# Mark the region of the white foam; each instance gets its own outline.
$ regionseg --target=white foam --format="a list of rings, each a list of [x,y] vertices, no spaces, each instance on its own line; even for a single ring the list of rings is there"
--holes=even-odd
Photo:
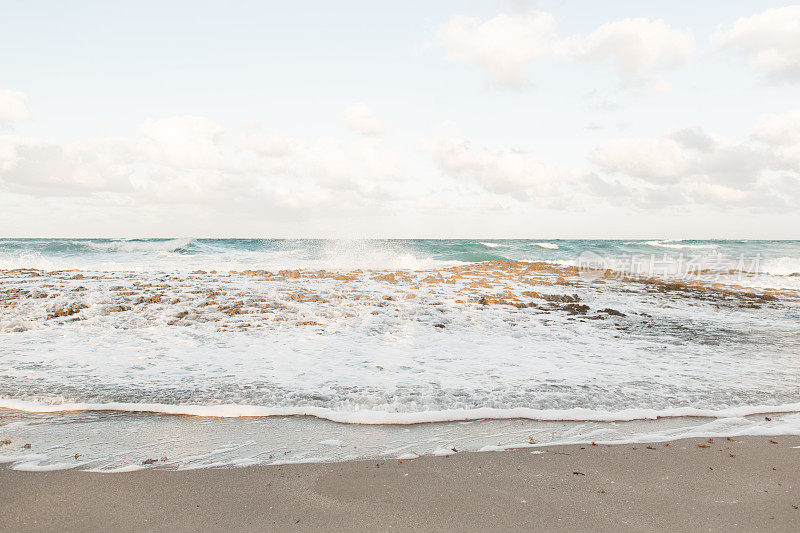
[[[282,275],[158,274],[152,269],[200,264],[253,265],[274,272],[277,265],[309,269],[321,264],[419,266],[438,262],[413,256],[430,245],[389,242],[332,242],[275,250],[247,244],[234,251],[204,241],[191,243],[191,254],[167,250],[92,252],[83,257],[117,257],[122,265],[143,265],[140,273],[2,273],[2,283],[16,301],[0,307],[3,370],[1,407],[19,410],[6,418],[26,421],[68,418],[96,420],[98,427],[123,419],[176,421],[162,416],[25,416],[22,412],[55,413],[107,411],[185,415],[207,418],[191,422],[207,428],[231,424],[213,419],[255,417],[244,424],[294,424],[297,420],[260,420],[269,417],[308,417],[351,425],[343,429],[306,433],[292,461],[363,453],[363,434],[420,429],[356,428],[360,425],[392,426],[462,421],[467,430],[484,424],[469,421],[526,419],[536,421],[575,422],[570,438],[586,438],[591,424],[689,416],[740,421],[749,414],[797,411],[797,368],[792,342],[799,302],[789,294],[749,309],[733,299],[707,300],[688,294],[655,294],[638,285],[611,279],[601,286],[540,284],[533,290],[555,295],[576,294],[590,309],[586,316],[571,316],[556,306],[477,305],[478,295],[514,294],[528,304],[531,279],[507,275],[502,268],[469,269],[408,272],[391,282],[365,268],[344,278]],[[223,438],[210,445],[153,448],[151,457],[182,457],[194,465],[227,464],[281,446],[218,452],[229,440]],[[448,437],[426,446],[400,438],[380,443],[390,457],[412,449],[425,454],[452,441],[459,450],[480,446],[466,437],[455,441]],[[98,464],[119,468],[144,456],[106,457],[105,452],[127,446],[125,432],[96,448],[79,450]],[[504,257],[545,257],[539,243],[502,241]],[[432,253],[438,258],[474,254],[475,242],[451,243]],[[8,437],[46,449],[45,441],[32,438],[30,428],[6,426]],[[792,267],[793,244],[780,244],[769,252],[786,258],[773,264],[788,272]],[[73,317],[47,318],[55,309],[72,304],[86,305]],[[742,283],[796,282],[799,278],[759,275]],[[228,314],[224,310],[242,299],[247,314]],[[620,435],[607,431],[590,435],[595,440],[618,439]],[[480,445],[506,445],[505,438],[482,439]],[[158,303],[143,303],[155,290],[164,296]],[[421,283],[422,278],[436,276],[447,283]],[[626,315],[606,316],[598,310],[615,309]],[[560,242],[564,257],[577,246]],[[206,290],[216,292],[211,306]],[[679,253],[645,252],[674,257]],[[125,302],[124,312],[110,311]],[[200,457],[211,448],[219,454]],[[16,254],[16,244],[3,250]]]
[[[762,260],[759,265],[759,270],[769,274],[781,276],[787,276],[800,273],[800,258],[784,256],[785,257],[774,258]]]
[[[49,258],[44,257],[38,252],[25,251],[14,255],[8,255],[4,257],[0,257],[0,269],[5,270],[9,270],[25,268],[44,270],[53,270],[58,268],[57,262]]]
[[[557,244],[546,242],[537,242],[535,243],[531,243],[532,246],[537,246],[541,248],[546,249],[555,250],[560,248]]]
[[[142,457],[157,456],[156,449],[169,449],[172,461],[157,464],[180,469],[194,469],[245,466],[255,464],[280,464],[394,457],[403,460],[432,455],[446,456],[458,452],[481,451],[501,451],[523,448],[542,455],[542,446],[584,443],[617,444],[673,441],[681,438],[800,434],[800,413],[764,416],[699,419],[686,418],[626,423],[582,422],[566,423],[510,421],[461,422],[446,424],[425,424],[407,428],[375,427],[367,429],[312,420],[307,418],[251,421],[192,420],[188,419],[169,421],[160,417],[139,417],[131,422],[149,434],[162,435],[154,447],[137,439],[115,441],[113,428],[103,423],[104,417],[90,416],[91,424],[79,424],[68,430],[69,437],[94,459],[87,463],[62,462],[56,466],[48,465],[46,456],[39,454],[13,457],[6,462],[28,463],[23,468],[38,470],[71,466],[89,467],[92,472],[123,472],[140,470]],[[29,438],[45,445],[49,437],[60,444],[65,436],[65,428],[57,423],[50,430],[45,423],[35,427],[44,432]],[[340,437],[334,440],[358,442],[358,447],[328,447],[313,439],[319,434]],[[221,445],[232,441],[240,443],[236,445]],[[264,440],[248,441],[248,436]],[[16,436],[15,441],[25,441]]]
[[[719,248],[718,244],[698,244],[686,243],[681,240],[649,240],[651,241],[631,242],[627,242],[623,244],[648,246],[660,248],[675,249],[693,249],[704,250],[702,249],[711,250]]]
[[[0,455],[0,464],[22,462],[33,462],[45,460],[47,459],[47,455],[32,453],[31,454],[17,455],[8,455],[6,456]]]
[[[530,443],[511,443],[513,444],[497,445],[487,445],[477,450],[478,452],[497,451],[507,451],[517,449],[536,447],[536,444]],[[537,452],[540,453],[545,453],[543,452]]]
[[[507,451],[508,447],[501,445],[486,445],[477,450],[479,452],[484,452],[503,451]]]
[[[174,252],[185,249],[188,246],[197,242],[194,238],[189,237],[163,240],[144,240],[128,239],[114,240],[106,242],[88,241],[72,241],[72,244],[85,247],[96,250],[112,252]]]
[[[126,473],[139,471],[145,469],[143,465],[134,464],[124,466],[106,469],[101,468],[91,469],[84,470],[88,472],[105,473]]]
[[[0,408],[35,413],[95,411],[139,412],[223,418],[291,416],[308,416],[340,423],[366,425],[400,425],[493,419],[522,419],[544,421],[579,421],[616,422],[665,418],[690,417],[714,418],[741,417],[758,414],[800,412],[800,403],[777,405],[744,406],[719,409],[701,409],[686,407],[659,410],[653,409],[627,409],[616,411],[605,411],[580,408],[547,410],[526,408],[499,409],[495,408],[456,409],[416,412],[393,412],[366,410],[352,411],[340,411],[319,407],[274,407],[250,405],[175,405],[151,403],[72,403],[50,404],[11,399],[0,399]]]
[[[321,268],[333,270],[380,269],[420,270],[437,266],[441,266],[445,263],[429,258],[418,258],[408,252],[402,251],[385,242],[379,241],[337,240],[325,242],[320,256],[303,262],[304,268]],[[296,260],[291,263],[293,268],[297,268],[298,264]]]
[[[84,462],[60,462],[47,464],[48,456],[43,454],[35,453],[29,454],[4,456],[0,455],[0,464],[9,464],[13,470],[33,472],[44,472],[70,469],[82,466]]]
[[[398,460],[410,460],[418,458],[419,456],[418,454],[410,453],[406,453],[400,455],[396,457]]]
[[[4,251],[0,248],[0,271],[27,268],[49,271],[58,270],[80,270],[106,272],[128,271],[187,272],[198,269],[223,271],[253,269],[293,269],[298,268],[340,270],[369,269],[396,269],[415,270],[459,264],[459,261],[441,261],[425,256],[419,257],[406,248],[388,241],[372,240],[326,240],[312,247],[305,241],[288,241],[286,249],[281,247],[248,249],[231,246],[225,247],[191,238],[182,238],[159,241],[145,240],[84,241],[65,241],[63,245],[77,247],[74,253],[55,253],[36,250]]]
[[[80,466],[84,463],[57,463],[43,464],[33,461],[35,462],[25,462],[15,463],[10,467],[14,470],[32,472],[46,472],[64,470],[72,469]]]
[[[453,448],[439,448],[433,451],[432,455],[435,456],[440,457],[453,455],[458,452],[456,452]]]
[[[682,426],[651,432],[639,432],[623,435],[610,428],[601,430],[595,433],[579,433],[573,437],[561,439],[541,444],[536,446],[545,446],[569,444],[584,444],[590,442],[613,445],[658,442],[666,442],[676,440],[693,438],[753,436],[800,435],[800,413],[790,413],[779,419],[774,418],[770,421],[758,420],[751,420],[741,417],[726,417],[716,418],[703,424]]]

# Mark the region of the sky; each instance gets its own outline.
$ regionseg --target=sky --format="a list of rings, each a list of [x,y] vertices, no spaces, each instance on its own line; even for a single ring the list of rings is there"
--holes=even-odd
[[[800,5],[766,1],[490,1],[206,2],[37,2],[0,0],[0,237],[88,237],[559,238],[800,238]]]

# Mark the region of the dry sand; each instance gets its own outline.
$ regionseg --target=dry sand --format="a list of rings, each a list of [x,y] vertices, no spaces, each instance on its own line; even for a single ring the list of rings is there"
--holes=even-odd
[[[103,474],[72,471],[34,473],[0,469],[0,527],[3,531],[160,530],[407,530],[414,529],[455,530],[639,530],[739,530],[800,531],[800,447],[800,437],[717,438],[705,448],[706,439],[635,445],[575,445],[529,449],[501,452],[467,453],[402,461],[394,460],[176,471],[154,469],[122,474]]]

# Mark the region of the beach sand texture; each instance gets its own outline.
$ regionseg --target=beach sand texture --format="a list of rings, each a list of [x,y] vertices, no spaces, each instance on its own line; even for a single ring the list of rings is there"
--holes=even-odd
[[[206,531],[369,530],[384,531],[425,530],[686,531],[799,531],[800,523],[800,436],[689,439],[668,443],[608,445],[572,445],[500,452],[460,453],[445,457],[423,457],[413,460],[362,461],[179,471],[156,469],[120,474],[99,474],[72,470],[37,473],[0,470],[0,528],[4,531]]]

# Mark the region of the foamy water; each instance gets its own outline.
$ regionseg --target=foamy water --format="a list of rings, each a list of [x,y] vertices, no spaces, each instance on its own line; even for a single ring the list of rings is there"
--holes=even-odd
[[[110,470],[135,468],[152,455],[173,467],[375,457],[580,440],[619,440],[721,432],[736,434],[800,431],[800,301],[794,265],[800,265],[800,243],[719,241],[293,241],[173,240],[0,240],[0,424],[2,457],[23,469],[75,466]],[[603,259],[603,270],[580,269],[588,252]]]

